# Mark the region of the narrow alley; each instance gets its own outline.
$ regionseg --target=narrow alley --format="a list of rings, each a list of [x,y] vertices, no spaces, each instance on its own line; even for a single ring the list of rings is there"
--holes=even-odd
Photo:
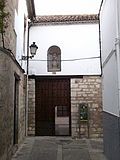
[[[102,140],[98,139],[99,140],[85,139],[73,139],[70,137],[31,137],[27,138],[20,148],[13,157],[12,160],[74,160],[106,160],[105,155],[104,157],[103,151]]]
[[[0,0],[0,160],[120,160],[120,0],[43,0]]]

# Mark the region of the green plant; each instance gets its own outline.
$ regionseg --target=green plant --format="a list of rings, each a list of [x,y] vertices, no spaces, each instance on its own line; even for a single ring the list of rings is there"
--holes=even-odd
[[[7,0],[0,0],[0,32],[2,36],[3,49],[4,47],[5,49],[4,41],[4,37],[5,31],[8,26],[8,22],[9,12],[6,12],[5,8],[6,6]]]

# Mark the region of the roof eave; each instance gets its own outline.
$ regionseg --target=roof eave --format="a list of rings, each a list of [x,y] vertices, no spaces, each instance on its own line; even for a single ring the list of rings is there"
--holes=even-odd
[[[28,18],[32,20],[36,17],[35,8],[34,0],[26,0],[27,4],[28,14]]]
[[[36,16],[36,18],[34,20],[34,24],[39,24],[40,26],[40,24],[44,25],[51,24],[69,24],[84,23],[97,23],[99,22],[99,18],[98,14],[93,14],[89,15],[60,15],[44,16]]]

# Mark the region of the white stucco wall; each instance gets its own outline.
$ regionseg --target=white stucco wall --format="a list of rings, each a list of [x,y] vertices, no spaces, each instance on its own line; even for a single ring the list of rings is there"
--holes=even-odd
[[[14,28],[16,35],[17,40],[16,41],[16,58],[17,60],[21,65],[25,63],[21,61],[22,54],[23,55],[25,54],[27,45],[26,44],[25,46],[26,46],[24,50],[24,16],[25,17],[27,18],[27,12],[26,1],[24,0],[19,0],[18,3],[18,13],[15,8],[15,19]],[[25,45],[26,43],[27,41],[27,29],[26,31],[25,39]]]
[[[99,49],[99,28],[98,24],[75,24],[73,25],[57,25],[39,26],[35,26],[31,27],[30,32],[30,43],[31,45],[33,41],[35,41],[39,48],[38,49],[37,54],[31,62],[30,60],[30,68],[29,72],[30,74],[43,75],[49,75],[53,74],[51,72],[47,72],[47,62],[43,61],[37,61],[40,60],[47,60],[47,51],[50,46],[55,45],[59,46],[61,50],[61,58],[62,60],[69,59],[75,59],[100,56]],[[58,72],[55,74],[60,75],[94,75],[99,74],[101,73],[100,68],[100,59],[93,59],[91,60],[86,60],[70,61],[66,62],[62,61],[61,66],[61,72]],[[33,60],[38,60],[36,61]]]
[[[115,49],[115,45],[116,31],[116,6],[117,0],[104,0],[103,3],[100,16],[101,33],[102,49],[102,62],[104,62],[107,57],[112,50]]]
[[[117,67],[116,57],[115,54],[114,54],[109,61],[107,65],[106,64],[103,70],[103,110],[114,115],[119,115],[119,111],[118,104],[119,106],[118,99],[118,82]]]
[[[117,17],[118,19],[117,10],[117,0],[104,0],[100,14],[100,23],[101,29],[100,27],[101,33],[101,44],[102,54],[103,72],[103,110],[114,115],[119,116],[119,106],[118,87],[118,77],[117,60],[117,54],[116,50],[109,58],[111,51],[116,49],[115,46],[115,40],[117,37]]]

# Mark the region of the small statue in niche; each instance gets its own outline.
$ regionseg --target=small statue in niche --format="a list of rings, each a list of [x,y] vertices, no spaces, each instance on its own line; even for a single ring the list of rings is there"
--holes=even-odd
[[[48,72],[52,72],[61,71],[61,51],[59,47],[57,46],[51,46],[48,50],[47,57],[48,63],[47,67],[48,65]]]
[[[55,70],[58,66],[57,59],[57,55],[58,54],[54,53],[52,55],[52,68],[54,69],[55,67]]]

